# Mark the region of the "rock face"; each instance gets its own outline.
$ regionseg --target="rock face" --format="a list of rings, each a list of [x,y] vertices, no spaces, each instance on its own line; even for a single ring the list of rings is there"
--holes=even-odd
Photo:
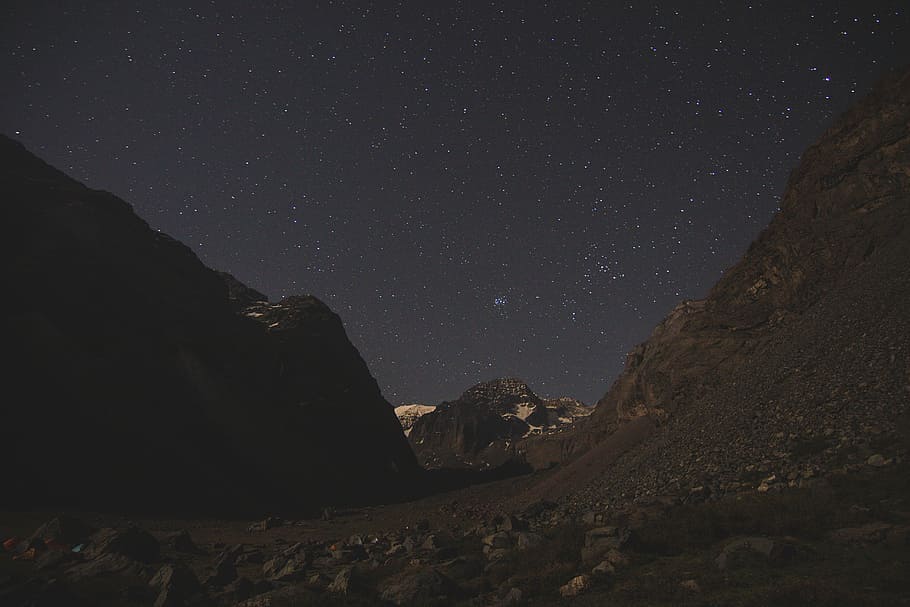
[[[433,410],[425,413],[413,422],[408,437],[421,463],[427,467],[463,467],[483,469],[497,466],[514,459],[522,459],[521,440],[570,423],[589,412],[580,402],[569,398],[542,400],[520,379],[504,378],[478,384],[470,388],[455,401],[443,402]]]
[[[681,302],[628,357],[625,370],[599,404],[586,431],[562,438],[561,453],[570,458],[619,433],[634,420],[648,417],[656,429],[639,447],[630,451],[604,476],[594,479],[581,492],[592,499],[624,493],[629,496],[697,490],[704,496],[761,479],[766,491],[781,482],[798,483],[850,450],[865,458],[871,435],[894,435],[896,421],[910,410],[910,235],[910,72],[905,71],[885,79],[867,98],[843,115],[805,155],[791,176],[776,216],[736,265],[729,269],[703,300]]]
[[[3,351],[8,364],[0,424],[6,431],[0,445],[5,462],[4,491],[10,506],[99,509],[238,510],[280,500],[289,507],[390,498],[416,470],[416,462],[391,408],[345,333],[340,319],[314,297],[297,297],[270,305],[261,294],[204,266],[186,246],[148,227],[122,199],[85,187],[28,153],[20,144],[0,136],[0,190],[4,192],[3,223],[10,228],[4,265],[5,283],[22,295],[17,301],[7,298],[3,319]]]
[[[420,417],[435,410],[435,406],[414,403],[412,404],[405,404],[395,407],[395,412],[406,436],[410,435],[410,429]]]

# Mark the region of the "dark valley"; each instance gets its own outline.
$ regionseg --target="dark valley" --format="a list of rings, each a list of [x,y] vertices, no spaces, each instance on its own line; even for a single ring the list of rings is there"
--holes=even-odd
[[[231,276],[205,267],[188,247],[150,227],[116,196],[84,187],[5,137],[0,140],[0,183],[8,245],[3,268],[8,291],[3,318],[6,399],[3,406],[0,604],[7,605],[441,605],[896,605],[910,602],[910,474],[910,70],[893,72],[831,126],[796,165],[772,222],[702,300],[681,302],[627,358],[624,370],[592,411],[570,397],[544,399],[518,378],[477,383],[452,402],[398,408],[404,428],[332,309],[311,295],[272,301]]]

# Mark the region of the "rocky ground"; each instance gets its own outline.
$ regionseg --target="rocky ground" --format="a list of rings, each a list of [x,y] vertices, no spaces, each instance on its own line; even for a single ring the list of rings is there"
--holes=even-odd
[[[251,521],[125,519],[100,515],[58,516],[40,523],[44,515],[5,513],[0,517],[4,548],[0,561],[0,605],[209,605],[213,606],[348,605],[512,605],[586,604],[635,605],[849,605],[910,604],[910,468],[905,461],[870,458],[863,464],[773,491],[752,488],[712,500],[702,492],[576,512],[571,505],[536,501],[509,512],[489,506],[490,496],[523,494],[532,478],[514,479],[404,504],[324,513],[323,518],[298,520],[273,517]]]

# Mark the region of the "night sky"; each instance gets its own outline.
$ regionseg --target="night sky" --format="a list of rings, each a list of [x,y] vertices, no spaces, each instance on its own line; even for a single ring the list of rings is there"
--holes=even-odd
[[[230,272],[274,299],[296,293],[314,293],[340,314],[350,335],[391,403],[451,400],[475,382],[502,376],[521,376],[540,395],[572,395],[590,403],[603,395],[622,367],[625,354],[680,300],[701,297],[771,219],[790,171],[808,145],[889,68],[910,62],[910,22],[906,2],[717,3],[521,2],[269,2],[250,10],[248,3],[54,2],[5,2],[0,10],[0,129],[76,179],[124,197],[149,224],[187,243],[208,266]]]

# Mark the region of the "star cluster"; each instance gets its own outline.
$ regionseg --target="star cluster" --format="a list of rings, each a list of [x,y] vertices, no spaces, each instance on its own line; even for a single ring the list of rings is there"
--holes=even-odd
[[[38,0],[2,8],[0,129],[89,186],[110,190],[128,201],[151,225],[189,244],[205,262],[272,296],[312,293],[336,309],[390,402],[434,402],[455,397],[473,382],[509,375],[523,377],[538,393],[595,400],[606,391],[628,352],[680,299],[701,297],[769,220],[801,151],[887,70],[910,58],[910,22],[901,2],[610,3],[600,2],[296,2],[104,3],[60,4]]]

